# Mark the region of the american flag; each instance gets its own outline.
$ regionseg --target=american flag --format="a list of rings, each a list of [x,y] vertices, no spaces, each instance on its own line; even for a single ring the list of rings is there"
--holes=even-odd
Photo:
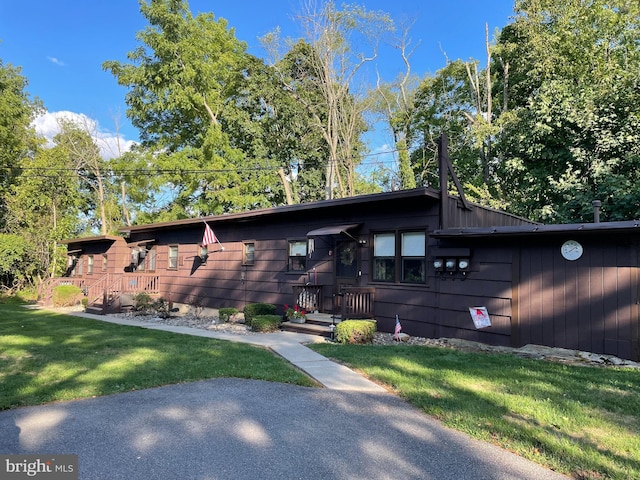
[[[205,221],[205,230],[202,241],[202,242],[201,246],[206,247],[210,244],[217,243],[215,242],[220,243],[219,242],[213,231],[209,225]]]
[[[398,315],[396,315],[396,319],[394,335],[394,338],[397,342],[399,339],[399,333],[401,332],[402,328],[399,320]]]

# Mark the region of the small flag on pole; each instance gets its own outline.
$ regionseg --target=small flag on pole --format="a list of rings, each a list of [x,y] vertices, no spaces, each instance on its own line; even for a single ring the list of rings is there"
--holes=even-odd
[[[399,340],[399,335],[402,329],[398,316],[399,315],[396,315],[396,319],[394,335],[394,339],[397,341]]]
[[[209,224],[205,222],[205,230],[202,241],[201,246],[206,247],[210,244],[216,243],[220,243],[219,242],[213,231],[209,225]]]

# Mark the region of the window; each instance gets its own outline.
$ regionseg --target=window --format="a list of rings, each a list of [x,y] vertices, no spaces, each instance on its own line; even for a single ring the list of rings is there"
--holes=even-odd
[[[306,239],[302,241],[289,241],[288,271],[297,272],[306,270],[306,266],[307,244]]]
[[[426,232],[414,231],[416,232],[400,232],[398,236],[395,232],[374,234],[373,239],[373,265],[372,280],[382,282],[426,283]]]
[[[92,255],[88,255],[87,260],[87,274],[92,274],[94,269],[94,256]]]
[[[243,265],[253,265],[255,257],[255,246],[254,242],[244,242],[243,247]]]
[[[373,281],[395,281],[395,233],[374,234],[373,259]]]
[[[168,269],[176,270],[178,267],[178,246],[173,245],[175,246],[169,246],[168,251]]]
[[[401,282],[416,283],[425,283],[426,262],[425,249],[426,251],[425,234],[422,232],[407,232],[402,234],[401,255],[402,258],[401,263],[402,268],[401,277]]]
[[[77,261],[76,267],[75,270],[75,275],[80,276],[84,275],[83,274],[83,258],[81,257],[79,257]]]
[[[105,272],[107,271],[108,263],[108,258],[107,254],[103,254],[102,257],[102,271]]]
[[[157,251],[155,247],[149,250],[145,259],[145,266],[146,270],[151,271],[155,271],[156,269],[156,265]]]

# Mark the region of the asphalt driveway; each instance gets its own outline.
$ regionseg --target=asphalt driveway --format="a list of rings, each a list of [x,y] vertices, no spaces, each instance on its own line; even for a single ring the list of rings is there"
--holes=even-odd
[[[450,480],[471,479],[527,479],[546,480],[566,478],[498,448],[476,441],[444,427],[393,395],[385,393],[367,393],[303,387],[252,380],[215,379],[207,381],[163,387],[97,398],[16,409],[0,412],[0,453],[25,454],[78,454],[80,479],[103,480],[226,479],[394,479]]]

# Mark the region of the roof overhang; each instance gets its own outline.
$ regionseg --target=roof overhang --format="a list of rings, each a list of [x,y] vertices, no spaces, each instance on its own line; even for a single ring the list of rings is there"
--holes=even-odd
[[[64,240],[59,241],[59,243],[64,244],[82,244],[100,242],[111,241],[115,241],[123,237],[119,236],[104,235],[102,236],[98,236],[79,238]]]
[[[431,236],[437,238],[483,238],[496,237],[520,237],[537,235],[588,234],[625,233],[640,233],[640,220],[634,220],[630,221],[624,221],[593,223],[573,224],[530,225],[499,227],[488,227],[454,228],[438,230],[434,231]]]

